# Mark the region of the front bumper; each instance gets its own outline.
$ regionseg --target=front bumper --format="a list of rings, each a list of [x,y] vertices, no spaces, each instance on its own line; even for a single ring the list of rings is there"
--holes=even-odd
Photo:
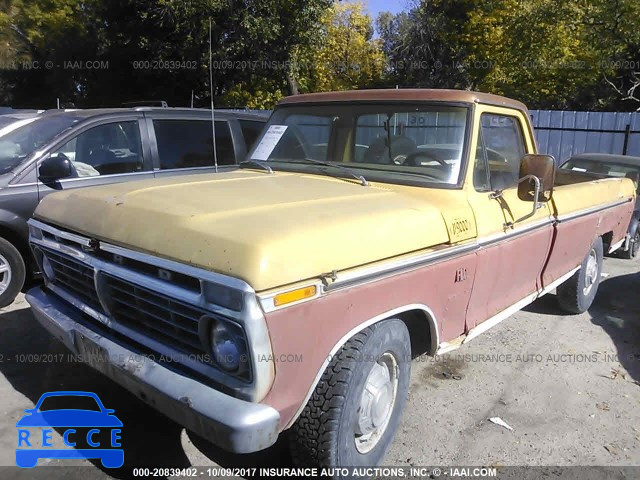
[[[232,397],[194,380],[181,375],[101,335],[73,320],[79,314],[78,310],[64,302],[41,287],[30,289],[26,296],[36,318],[50,333],[60,340],[74,353],[82,356],[91,366],[122,386],[165,415],[222,448],[237,453],[248,453],[262,450],[274,444],[278,436],[280,415],[274,408],[262,404],[249,402]]]

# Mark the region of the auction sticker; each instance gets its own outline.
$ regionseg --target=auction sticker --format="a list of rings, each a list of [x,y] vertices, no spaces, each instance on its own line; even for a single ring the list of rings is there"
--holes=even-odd
[[[271,125],[256,148],[251,158],[254,160],[261,160],[266,161],[284,134],[288,127],[284,125]]]

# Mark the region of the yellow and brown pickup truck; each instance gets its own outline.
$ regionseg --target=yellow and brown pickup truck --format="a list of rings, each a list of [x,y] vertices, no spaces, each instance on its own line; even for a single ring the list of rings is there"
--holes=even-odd
[[[239,170],[216,175],[168,178],[50,194],[40,205],[30,223],[30,242],[46,279],[45,286],[32,289],[26,297],[39,321],[74,352],[83,354],[93,366],[171,418],[229,451],[250,452],[269,447],[286,430],[297,463],[325,466],[378,465],[390,445],[408,395],[411,359],[423,354],[434,355],[456,348],[556,287],[559,304],[571,313],[588,310],[598,289],[603,255],[618,248],[624,241],[636,194],[630,179],[596,179],[582,172],[556,171],[552,157],[538,155],[527,109],[519,102],[490,94],[442,90],[374,90],[302,95],[282,100],[257,143]]]

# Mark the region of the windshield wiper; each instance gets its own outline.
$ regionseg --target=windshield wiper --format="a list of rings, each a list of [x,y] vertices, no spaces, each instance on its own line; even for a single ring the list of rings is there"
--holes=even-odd
[[[273,174],[274,172],[272,168],[267,164],[264,162],[259,160],[249,159],[250,160],[246,160],[242,161],[238,164],[241,169],[243,165],[256,165],[267,171],[269,174]]]
[[[311,163],[324,166],[333,167],[338,169],[344,172],[349,176],[359,181],[362,186],[369,186],[369,184],[363,175],[358,175],[348,168],[337,164],[326,161],[318,160],[311,158],[306,158],[293,160],[293,162],[302,162]]]

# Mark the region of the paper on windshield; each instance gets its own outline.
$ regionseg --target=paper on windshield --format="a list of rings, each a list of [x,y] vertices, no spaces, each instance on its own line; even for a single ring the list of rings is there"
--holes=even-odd
[[[262,138],[259,144],[256,148],[251,158],[254,160],[261,160],[266,161],[269,157],[284,134],[288,127],[284,125],[271,125]]]

